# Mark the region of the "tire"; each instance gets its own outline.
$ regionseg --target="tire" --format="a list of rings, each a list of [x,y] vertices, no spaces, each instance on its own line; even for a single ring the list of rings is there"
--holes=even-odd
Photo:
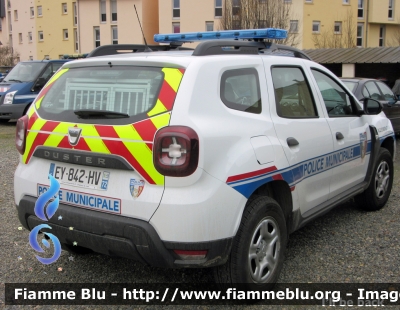
[[[378,157],[377,164],[374,168],[374,170],[370,185],[363,193],[355,197],[355,200],[359,207],[367,211],[375,211],[379,210],[384,207],[388,200],[391,192],[392,187],[394,170],[393,165],[393,160],[391,155],[389,151],[385,148],[381,148]]]
[[[283,265],[284,255],[287,242],[287,230],[283,212],[278,203],[270,197],[259,196],[254,199],[249,200],[243,214],[242,220],[236,236],[233,241],[232,249],[230,255],[226,264],[214,268],[214,277],[216,282],[220,284],[229,284],[238,283],[242,284],[249,289],[267,289],[272,288],[273,284],[277,281]]]

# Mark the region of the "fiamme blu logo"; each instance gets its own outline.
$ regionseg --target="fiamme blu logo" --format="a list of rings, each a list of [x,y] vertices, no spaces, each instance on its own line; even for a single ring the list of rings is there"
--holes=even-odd
[[[59,204],[59,196],[55,196],[58,192],[60,188],[59,182],[51,175],[49,175],[50,182],[50,186],[48,190],[40,195],[37,200],[34,209],[35,215],[39,218],[44,221],[48,221],[56,212],[58,208]],[[50,264],[56,261],[60,257],[61,253],[61,246],[60,242],[58,238],[52,234],[47,232],[43,232],[49,239],[53,243],[54,251],[53,256],[49,258],[45,258],[35,255],[40,262],[44,264]],[[53,229],[47,224],[41,224],[32,229],[29,235],[29,241],[32,248],[36,251],[40,253],[44,253],[45,251],[40,245],[37,239],[39,232],[43,229]],[[47,239],[42,239],[41,242],[48,250],[50,247],[50,243]]]

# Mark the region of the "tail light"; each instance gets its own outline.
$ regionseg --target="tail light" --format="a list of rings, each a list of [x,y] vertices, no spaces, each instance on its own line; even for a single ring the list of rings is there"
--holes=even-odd
[[[204,259],[206,256],[208,251],[206,250],[174,250],[175,253],[183,260],[195,260]]]
[[[23,155],[25,151],[26,139],[27,130],[28,126],[28,121],[29,119],[27,115],[24,115],[24,116],[18,119],[16,127],[16,140],[15,138],[16,147],[18,151],[21,155]]]
[[[153,160],[156,170],[161,174],[167,176],[182,177],[191,175],[197,168],[199,155],[199,141],[198,136],[194,130],[188,127],[180,126],[171,126],[163,128],[158,131],[154,139]]]

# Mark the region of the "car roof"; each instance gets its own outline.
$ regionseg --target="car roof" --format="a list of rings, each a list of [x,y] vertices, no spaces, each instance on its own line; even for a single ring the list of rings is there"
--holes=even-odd
[[[35,60],[25,61],[21,61],[21,63],[48,63],[52,62],[51,63],[55,62],[56,63],[60,62],[62,63],[67,62],[72,60],[56,59],[54,60]]]

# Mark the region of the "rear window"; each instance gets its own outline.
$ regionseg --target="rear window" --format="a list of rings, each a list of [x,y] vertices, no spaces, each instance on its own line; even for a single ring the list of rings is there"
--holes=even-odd
[[[42,100],[39,110],[40,116],[53,120],[86,123],[98,123],[101,118],[101,123],[124,124],[141,120],[147,118],[147,114],[155,105],[164,77],[163,68],[143,67],[113,66],[111,67],[87,67],[70,69],[56,80]]]
[[[342,81],[343,83],[350,91],[354,93],[356,87],[358,83],[357,82],[347,81]]]

